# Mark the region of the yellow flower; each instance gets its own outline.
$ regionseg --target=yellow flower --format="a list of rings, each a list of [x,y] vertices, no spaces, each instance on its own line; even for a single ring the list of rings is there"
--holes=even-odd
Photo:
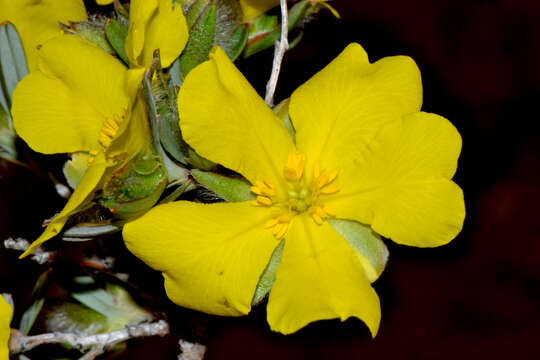
[[[11,306],[7,302],[1,294],[0,297],[0,359],[4,359],[7,360],[9,356],[9,344],[8,344],[10,336],[10,325],[12,310]]]
[[[149,135],[147,125],[144,103],[136,94],[142,79],[143,70],[128,70],[116,59],[93,44],[74,35],[60,35],[44,44],[39,52],[39,70],[30,74],[21,81],[14,91],[12,111],[16,131],[33,150],[46,154],[85,152],[88,157],[88,168],[62,211],[52,219],[44,232],[22,256],[26,256],[47,240],[58,234],[66,222],[70,214],[91,198],[94,191],[100,183],[107,169],[116,164],[117,160],[134,155],[146,144]]]
[[[87,21],[87,16],[83,0],[0,0],[0,23],[7,21],[13,23],[18,31],[21,38],[27,59],[27,63],[30,71],[37,69],[37,47],[52,38],[60,34],[59,22],[66,23],[70,21]]]
[[[152,267],[163,272],[167,294],[176,304],[213,314],[238,316],[249,312],[256,286],[276,246],[284,239],[284,250],[269,297],[267,319],[272,329],[286,334],[294,332],[312,321],[355,316],[363,320],[375,336],[381,319],[379,301],[356,253],[326,220],[332,218],[353,220],[371,226],[374,231],[400,244],[424,247],[440,246],[451,241],[461,230],[465,212],[462,190],[452,181],[461,147],[460,135],[450,122],[438,115],[421,112],[422,90],[420,73],[414,61],[404,56],[387,57],[371,64],[361,45],[351,44],[330,64],[294,92],[290,100],[290,116],[296,131],[295,144],[281,122],[219,48],[214,48],[209,60],[192,71],[181,88],[179,99],[180,124],[184,138],[201,155],[242,174],[253,184],[252,191],[258,196],[255,202],[204,204],[182,201],[159,206],[124,228],[124,239],[129,249]]]
[[[186,45],[188,37],[188,27],[181,6],[177,3],[173,4],[171,0],[132,0],[130,6],[130,25],[125,45],[126,53],[129,59],[131,67],[148,67],[152,62],[154,50],[160,49],[161,62],[163,67],[168,67],[180,54]]]

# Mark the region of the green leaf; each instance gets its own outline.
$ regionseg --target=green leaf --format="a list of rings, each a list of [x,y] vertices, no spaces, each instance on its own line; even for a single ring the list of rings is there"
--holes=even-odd
[[[252,200],[256,198],[250,190],[250,184],[242,178],[233,178],[209,172],[193,169],[191,173],[195,180],[204,186],[213,191],[220,197],[225,200],[231,202],[238,202]]]
[[[114,19],[109,19],[105,26],[105,32],[107,39],[112,47],[115,51],[118,56],[125,62],[123,63],[129,64],[129,61],[125,51],[125,41],[128,33],[128,29],[118,21]]]
[[[180,58],[181,81],[183,82],[188,73],[195,67],[208,59],[208,55],[213,45],[216,26],[217,8],[214,2],[211,2],[203,11],[190,29],[189,34],[189,39],[183,52]]]
[[[354,221],[339,219],[328,219],[328,221],[335,230],[346,239],[350,246],[356,250],[359,259],[363,267],[370,282],[374,282],[382,273],[386,265],[389,254],[388,250],[378,234],[373,231],[369,226]]]
[[[47,283],[48,277],[51,272],[51,269],[48,269],[40,275],[35,284],[32,292],[31,297],[33,301],[32,305],[24,312],[20,320],[19,329],[24,335],[28,335],[35,322],[35,321],[42,309],[45,301],[46,288],[45,285]]]
[[[12,102],[12,95],[15,88],[18,83],[28,72],[26,60],[20,37],[15,27],[10,23],[5,23],[0,25],[0,156],[9,159],[16,159],[17,153],[15,144],[16,134],[13,127],[10,111]]]
[[[260,278],[257,286],[255,292],[252,302],[253,305],[259,304],[270,291],[272,287],[275,280],[275,276],[276,270],[281,261],[281,259],[285,241],[283,239],[275,249],[268,264]]]
[[[184,50],[179,59],[180,68],[178,79],[172,80],[176,83],[181,84],[187,75],[194,67],[207,60],[209,53],[213,46],[217,45],[221,47],[233,61],[241,54],[247,41],[247,29],[246,25],[242,23],[242,12],[238,0],[183,0],[181,3],[184,10],[189,28],[190,34],[188,42]]]
[[[83,305],[76,303],[63,302],[55,305],[48,308],[44,309],[46,330],[52,332],[74,333],[86,336],[107,331],[107,317]]]
[[[106,288],[94,288],[89,290],[70,293],[73,297],[82,304],[96,312],[104,316],[107,320],[106,331],[113,331],[121,329],[128,325],[145,321],[149,321],[153,318],[152,314],[137,305],[128,292],[121,286],[113,284],[106,284]]]
[[[243,55],[245,58],[268,48],[273,47],[276,41],[280,39],[281,33],[281,25],[278,24],[278,20],[276,16],[262,15],[249,25],[247,44]],[[296,28],[302,25],[311,18],[307,15],[311,15],[314,12],[310,11],[315,5],[311,5],[310,0],[302,0],[289,9],[288,17],[289,23],[288,29],[290,33]],[[297,42],[300,38],[296,37],[294,41]],[[293,42],[293,46],[297,44]]]
[[[19,81],[28,73],[25,55],[20,38],[16,29],[11,23],[5,23],[0,26],[0,104],[9,115],[12,99],[12,94]]]
[[[41,311],[45,302],[45,298],[41,298],[33,302],[31,306],[24,312],[21,318],[19,330],[24,334],[22,335],[27,335],[31,329],[37,317]]]

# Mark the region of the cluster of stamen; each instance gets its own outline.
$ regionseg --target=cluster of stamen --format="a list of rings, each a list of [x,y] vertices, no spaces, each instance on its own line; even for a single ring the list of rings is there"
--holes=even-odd
[[[113,116],[105,120],[99,134],[98,140],[99,144],[104,148],[102,149],[107,149],[110,145],[126,115],[127,110],[123,110],[122,113],[113,115]],[[99,153],[100,150],[94,149],[89,152],[90,156],[88,160],[88,164],[91,164],[94,160],[95,156]]]
[[[279,239],[283,237],[288,231],[291,221],[296,215],[307,211],[310,215],[315,223],[321,225],[325,219],[335,216],[335,213],[325,204],[321,201],[320,196],[333,194],[340,190],[339,186],[335,181],[338,175],[337,171],[328,172],[320,169],[319,164],[314,164],[313,171],[313,177],[310,185],[305,184],[304,174],[305,164],[305,155],[295,151],[290,154],[286,165],[284,169],[283,174],[289,186],[286,201],[276,201],[275,197],[276,193],[274,186],[267,181],[258,181],[250,189],[257,197],[254,203],[256,206],[274,207],[275,211],[272,218],[264,225],[265,228],[270,229],[275,237]]]

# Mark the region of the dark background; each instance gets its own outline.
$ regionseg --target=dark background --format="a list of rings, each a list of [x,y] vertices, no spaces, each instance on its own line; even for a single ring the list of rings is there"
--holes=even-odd
[[[373,341],[362,322],[356,319],[317,322],[289,337],[272,333],[266,324],[264,306],[257,307],[250,316],[242,318],[216,318],[166,305],[173,325],[173,336],[165,339],[150,339],[131,343],[128,358],[175,358],[177,336],[203,341],[209,346],[207,359],[384,359],[398,357],[402,359],[540,359],[540,210],[540,138],[538,108],[540,101],[540,12],[536,1],[434,1],[430,0],[362,1],[335,0],[331,3],[342,15],[340,22],[327,13],[307,26],[303,41],[286,55],[276,97],[277,101],[289,96],[293,90],[332,60],[350,42],[360,42],[374,62],[384,56],[400,54],[412,56],[421,68],[424,87],[424,110],[444,115],[458,128],[463,138],[463,148],[455,181],[464,189],[467,215],[463,232],[449,245],[435,249],[406,248],[387,241],[391,256],[385,272],[374,285],[381,299],[382,321],[378,336]],[[17,235],[32,237],[39,231],[39,222],[61,204],[45,177],[38,179],[24,169],[2,164],[0,168],[0,238]],[[14,254],[0,250],[0,290],[28,288],[35,279],[36,265],[16,262]],[[271,67],[272,49],[239,62],[240,68],[262,95]]]

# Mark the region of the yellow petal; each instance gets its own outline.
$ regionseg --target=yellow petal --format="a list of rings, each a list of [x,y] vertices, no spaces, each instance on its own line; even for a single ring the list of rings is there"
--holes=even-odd
[[[267,265],[274,249],[279,243],[263,225],[273,216],[268,209],[254,207],[249,202],[205,204],[182,201],[156,206],[142,217],[125,225],[123,232],[124,241],[129,250],[153,268],[163,272],[168,297],[178,305],[212,314],[236,316],[246,314],[250,311],[251,303],[259,278]]]
[[[461,148],[461,137],[452,124],[444,118],[437,115],[419,112],[405,117],[403,121],[388,125],[374,141],[358,166],[346,168],[340,174],[342,189],[339,193],[330,196],[328,202],[338,218],[347,218],[371,225],[376,232],[401,244],[422,247],[431,247],[443,245],[452,240],[461,230],[465,214],[465,209],[462,191],[451,179],[456,169],[457,161]]]
[[[352,316],[357,317],[366,323],[374,337],[377,332],[381,316],[378,296],[370,284],[354,251],[340,235],[326,222],[318,226],[305,214],[294,219],[287,234],[281,263],[277,269],[275,282],[270,293],[267,312],[268,321],[272,330],[287,334],[293,333],[311,322],[319,320],[339,318],[343,321]]]
[[[360,45],[353,43],[348,46],[339,56],[321,71],[292,93],[289,111],[296,131],[296,142],[298,150],[308,155],[308,161],[319,161],[321,169],[339,169],[347,163],[363,156],[370,142],[385,123],[401,120],[402,115],[420,110],[422,99],[422,88],[419,70],[411,58],[403,56],[386,57],[372,64],[369,63],[367,54]]]
[[[191,71],[180,90],[178,102],[180,117],[180,126],[185,139],[200,155],[240,173],[253,183],[258,180],[268,180],[275,185],[283,183],[283,169],[287,161],[288,155],[295,149],[292,141],[281,122],[259,96],[226,55],[219,47],[215,47],[210,54],[210,60],[203,63]]]
[[[126,69],[120,62],[96,46],[75,35],[63,35],[55,38],[46,43],[39,52],[40,60],[40,70],[27,75],[14,90],[12,112],[17,133],[36,151],[48,154],[64,152],[88,151],[97,147],[100,130],[105,120],[126,110],[130,100],[125,88]]]
[[[105,5],[112,4],[114,0],[96,0],[96,3],[99,5]]]
[[[154,50],[160,49],[161,61],[163,67],[168,67],[180,54],[187,42],[188,36],[188,27],[181,6],[177,3],[173,3],[169,0],[133,0],[131,3],[130,14],[130,26],[126,42],[126,53],[130,61],[132,67],[147,67],[151,64]]]
[[[87,16],[83,0],[0,0],[0,23],[8,21],[14,24],[18,31],[23,43],[27,59],[27,63],[31,72],[37,69],[37,47],[52,38],[60,34],[60,29],[59,22],[66,23],[70,21],[87,21]]]
[[[60,213],[54,217],[40,237],[32,243],[30,247],[21,255],[21,258],[25,257],[31,253],[46,241],[59,234],[71,214],[92,197],[94,191],[100,182],[106,169],[106,160],[103,152],[100,152],[91,163],[78,185],[75,189],[68,201]]]
[[[11,306],[7,302],[1,294],[0,296],[0,359],[8,359],[9,355],[9,351],[8,344],[10,336],[10,325],[12,310]]]
[[[270,9],[280,4],[280,0],[240,0],[240,4],[243,12],[244,21],[248,22],[255,19]]]

